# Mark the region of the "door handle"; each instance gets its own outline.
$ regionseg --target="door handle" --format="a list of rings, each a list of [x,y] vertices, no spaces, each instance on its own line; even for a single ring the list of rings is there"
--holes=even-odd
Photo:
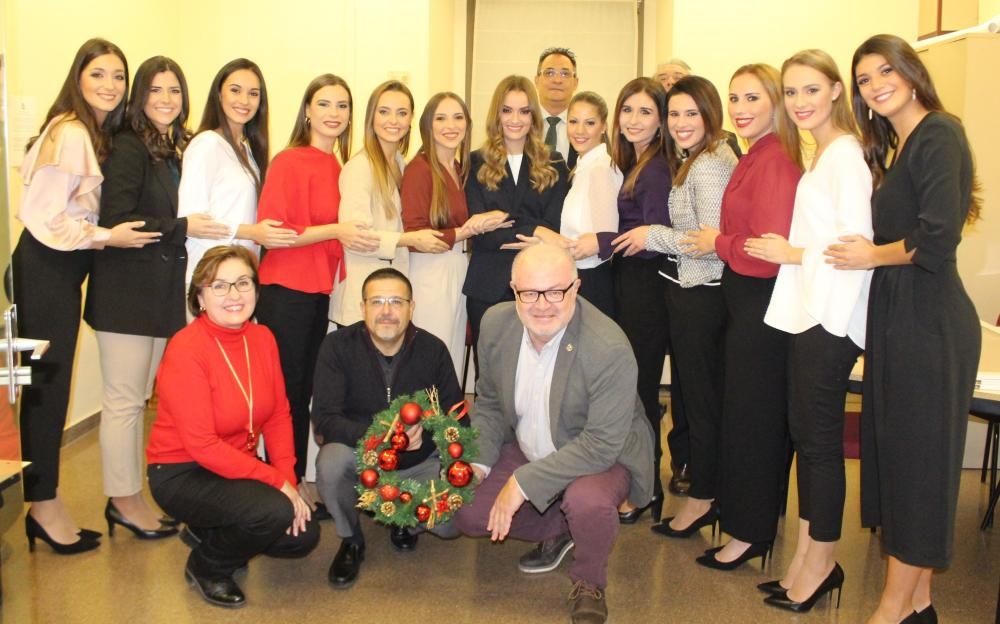
[[[17,323],[16,304],[11,306],[3,313],[4,327],[4,336],[0,343],[0,363],[5,364],[0,369],[0,384],[8,386],[8,399],[11,404],[15,404],[19,394],[18,387],[31,384],[31,368],[27,366],[20,366],[16,359],[16,353],[31,351],[30,360],[39,360],[50,346],[50,340],[25,338],[16,336]]]

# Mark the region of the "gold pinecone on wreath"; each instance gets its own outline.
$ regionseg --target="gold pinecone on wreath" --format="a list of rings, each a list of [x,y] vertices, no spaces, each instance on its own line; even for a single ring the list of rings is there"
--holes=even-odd
[[[394,502],[387,501],[382,503],[380,507],[380,512],[386,516],[391,516],[395,513],[396,509]]]
[[[373,504],[375,503],[377,497],[376,493],[372,490],[367,490],[360,495],[358,507],[365,509],[369,508]]]
[[[363,456],[363,461],[365,465],[370,466],[375,466],[378,461],[378,454],[374,451],[366,451]]]
[[[452,511],[456,511],[460,509],[464,503],[462,496],[457,494],[453,494],[448,498],[448,502],[449,506]]]
[[[446,440],[451,443],[457,442],[459,439],[459,431],[456,427],[450,426],[445,429],[444,434]]]

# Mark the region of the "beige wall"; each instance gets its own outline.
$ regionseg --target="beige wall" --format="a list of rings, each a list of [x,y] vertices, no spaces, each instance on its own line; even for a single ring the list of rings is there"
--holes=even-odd
[[[133,3],[93,0],[89,3],[49,0],[2,0],[6,13],[5,30],[9,63],[8,94],[14,98],[30,97],[37,103],[38,124],[59,88],[76,48],[88,36],[103,36],[122,46],[133,70],[147,57],[163,53],[176,59],[186,71],[191,91],[193,125],[199,118],[211,78],[222,64],[240,55],[253,59],[262,67],[270,94],[272,155],[286,142],[302,91],[309,80],[320,73],[333,72],[348,80],[355,98],[355,125],[360,128],[367,96],[377,84],[391,77],[405,79],[414,93],[418,113],[431,93],[447,89],[464,92],[465,0],[303,0],[281,3],[270,0],[149,0]],[[757,3],[693,0],[647,0],[645,74],[653,71],[657,59],[678,56],[687,60],[697,71],[713,80],[724,95],[731,71],[745,62],[763,61],[779,66],[784,58],[804,47],[826,48],[846,70],[852,51],[865,37],[878,32],[891,32],[912,40],[917,36],[918,3],[908,0],[821,2],[778,0]],[[71,422],[100,409],[100,377],[95,342],[89,330],[84,328],[71,410]],[[1000,14],[1000,0],[978,0],[981,15]],[[11,171],[12,202],[18,202],[19,178]],[[20,226],[14,224],[12,235],[16,240]],[[354,149],[361,144],[356,132]]]

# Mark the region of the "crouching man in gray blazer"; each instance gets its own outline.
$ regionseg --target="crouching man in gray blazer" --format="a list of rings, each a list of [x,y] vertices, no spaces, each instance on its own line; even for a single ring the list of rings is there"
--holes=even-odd
[[[464,534],[502,540],[508,536],[540,543],[520,559],[520,571],[530,573],[552,571],[575,546],[574,562],[568,572],[574,584],[569,596],[572,622],[606,622],[605,592],[608,562],[619,527],[618,506],[626,497],[639,508],[650,501],[653,481],[653,435],[636,392],[637,366],[629,342],[617,325],[585,300],[576,298],[580,283],[572,256],[561,248],[543,244],[525,248],[514,261],[511,284],[517,301],[495,305],[484,316],[478,347],[481,367],[472,422],[480,431],[480,462],[474,468],[480,481],[474,502],[458,511],[455,523]]]

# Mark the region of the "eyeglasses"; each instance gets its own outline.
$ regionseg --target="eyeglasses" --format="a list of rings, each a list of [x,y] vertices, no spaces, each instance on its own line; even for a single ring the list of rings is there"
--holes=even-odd
[[[547,79],[552,79],[558,76],[565,80],[570,78],[575,75],[573,71],[567,69],[563,69],[559,70],[552,68],[547,68],[539,73]]]
[[[563,289],[554,289],[542,291],[536,290],[520,290],[514,288],[515,293],[521,302],[530,304],[538,301],[541,295],[549,303],[558,303],[563,301],[567,292],[576,285],[577,280],[574,280],[570,285]]]
[[[234,282],[229,282],[222,280],[215,281],[205,287],[209,288],[216,297],[224,297],[228,295],[231,289],[235,287],[237,292],[244,293],[252,291],[254,287],[254,283],[252,279],[248,277],[243,277]]]
[[[405,303],[409,303],[410,299],[395,296],[389,297],[377,296],[366,299],[364,303],[373,308],[380,308],[388,304],[393,309],[397,310],[402,308]]]

